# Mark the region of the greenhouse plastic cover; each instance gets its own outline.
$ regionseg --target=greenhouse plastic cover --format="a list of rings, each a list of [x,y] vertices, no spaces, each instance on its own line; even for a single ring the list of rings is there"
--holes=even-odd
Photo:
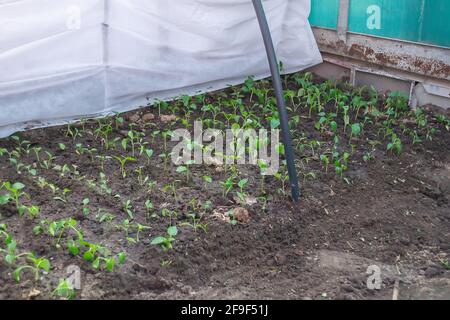
[[[156,99],[170,99],[182,94],[191,94],[219,89],[242,82],[250,75],[260,78],[269,76],[269,69],[261,35],[251,0],[0,0],[0,136],[7,136],[15,131],[64,123],[85,117],[93,117],[132,109],[149,104]],[[285,73],[298,71],[322,62],[321,57],[308,21],[311,0],[267,0],[263,1],[279,60],[283,62]]]

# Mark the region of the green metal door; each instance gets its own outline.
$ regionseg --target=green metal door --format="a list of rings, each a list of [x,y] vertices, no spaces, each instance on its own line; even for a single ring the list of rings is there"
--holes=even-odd
[[[349,16],[348,27],[350,32],[365,34],[382,37],[398,39],[450,47],[450,18],[446,17],[450,14],[450,0],[350,0]],[[332,28],[336,29],[337,24],[340,0],[312,0],[312,9],[310,21],[313,26]]]

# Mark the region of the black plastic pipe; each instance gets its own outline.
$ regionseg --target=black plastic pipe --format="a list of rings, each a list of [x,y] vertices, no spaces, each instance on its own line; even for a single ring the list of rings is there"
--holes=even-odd
[[[286,109],[284,96],[280,74],[276,55],[270,31],[267,20],[261,0],[252,0],[253,4],[258,20],[264,42],[272,76],[273,87],[274,87],[282,132],[282,136],[285,149],[285,153],[291,189],[292,197],[294,201],[298,201],[300,196],[297,173],[295,166],[292,144],[292,140],[290,135],[287,110]]]

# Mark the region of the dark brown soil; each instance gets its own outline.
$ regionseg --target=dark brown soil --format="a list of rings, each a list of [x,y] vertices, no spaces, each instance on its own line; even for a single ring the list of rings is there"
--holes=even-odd
[[[100,139],[95,138],[96,120],[71,126],[81,131],[84,125],[83,137],[70,138],[65,126],[28,131],[16,135],[34,145],[50,152],[57,157],[52,165],[76,164],[80,176],[69,173],[62,176],[58,170],[40,168],[33,151],[20,157],[20,163],[36,167],[37,175],[33,176],[23,167],[20,175],[6,154],[0,158],[0,181],[22,182],[31,198],[22,200],[27,205],[38,205],[41,210],[40,217],[32,219],[26,215],[20,217],[13,203],[0,207],[0,223],[5,223],[16,241],[20,252],[30,251],[50,259],[51,271],[36,282],[31,273],[24,272],[21,282],[17,283],[10,277],[15,267],[7,264],[0,252],[0,299],[40,299],[55,298],[52,294],[60,278],[67,277],[66,266],[75,265],[81,267],[82,289],[76,292],[79,299],[385,299],[391,299],[395,281],[399,280],[399,299],[430,298],[449,298],[450,271],[444,267],[450,256],[450,133],[435,119],[436,113],[426,109],[427,126],[437,130],[431,141],[422,136],[423,142],[413,145],[410,136],[401,134],[400,122],[414,128],[414,118],[405,114],[392,125],[403,142],[401,155],[386,151],[387,142],[382,134],[378,135],[382,119],[366,125],[361,136],[351,142],[356,145],[343,179],[336,175],[331,163],[327,174],[318,157],[307,147],[296,152],[302,196],[298,203],[293,203],[288,196],[280,191],[281,183],[272,177],[266,177],[265,195],[261,192],[259,170],[252,166],[239,166],[240,176],[250,179],[247,194],[257,199],[257,203],[244,205],[250,215],[250,222],[234,225],[219,218],[219,213],[243,206],[235,202],[237,188],[224,198],[221,184],[230,174],[213,166],[191,166],[192,176],[189,184],[170,162],[166,171],[160,155],[163,151],[163,140],[160,134],[153,140],[150,132],[181,127],[182,111],[177,121],[162,123],[156,108],[146,108],[123,115],[125,122],[113,130],[112,136],[122,139],[133,121],[136,129],[144,131],[154,153],[148,165],[145,156],[139,157],[139,161],[126,163],[128,177],[122,178],[118,161],[106,160],[103,168],[113,194],[108,194],[99,190],[99,159],[75,153],[77,143],[97,149],[97,154],[114,155],[124,154],[119,141],[117,150],[106,150]],[[76,219],[87,240],[104,245],[115,253],[125,251],[128,259],[113,272],[96,270],[79,256],[75,256],[55,247],[56,239],[45,233],[35,235],[32,229],[44,219],[51,221],[71,217]],[[318,140],[323,142],[318,154],[331,149],[333,142],[331,133],[322,134],[313,127],[318,118],[315,112],[310,120],[307,108],[299,108],[300,121],[294,129],[294,142],[297,146],[302,132],[308,141]],[[114,227],[129,218],[121,203],[129,199],[134,206],[134,220],[151,228],[140,233],[140,241],[135,244],[127,241],[125,232]],[[149,243],[155,236],[164,235],[169,219],[161,215],[163,207],[177,213],[172,222],[179,230],[173,249],[167,252]],[[366,269],[370,264],[381,267],[382,289],[368,290]],[[55,199],[49,188],[40,188],[37,182],[39,176],[61,188],[70,188],[66,203]],[[194,212],[202,216],[201,223],[207,224],[207,232],[182,224],[191,221],[188,215]],[[135,170],[143,165],[143,175],[157,182],[153,188],[139,186]],[[0,147],[12,151],[18,143],[9,138],[0,140]],[[146,199],[153,201],[155,217],[147,218],[145,204]],[[341,146],[350,153],[349,138],[340,128]],[[98,212],[116,216],[111,223],[99,222]],[[220,99],[220,92],[207,95],[206,100],[214,103]],[[89,198],[89,215],[83,215],[83,198]],[[151,112],[156,119],[145,122],[138,117]],[[190,120],[208,117],[198,110],[191,115]],[[176,199],[167,185],[176,180]],[[365,162],[362,156],[370,151],[375,159]],[[209,185],[201,179],[207,174],[214,181]],[[298,91],[299,85],[291,80],[289,87]],[[89,179],[98,186],[90,189]],[[67,147],[64,151],[58,146],[61,142]],[[373,148],[369,141],[380,141]],[[266,80],[258,85],[270,87]],[[169,115],[170,111],[162,110],[162,114]],[[235,90],[224,90],[229,95]]]

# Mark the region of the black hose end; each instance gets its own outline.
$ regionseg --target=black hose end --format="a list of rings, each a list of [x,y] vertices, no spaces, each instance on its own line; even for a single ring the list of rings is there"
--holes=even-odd
[[[294,202],[298,202],[300,197],[300,194],[298,186],[294,185],[292,185],[291,188],[292,200],[293,198]]]

